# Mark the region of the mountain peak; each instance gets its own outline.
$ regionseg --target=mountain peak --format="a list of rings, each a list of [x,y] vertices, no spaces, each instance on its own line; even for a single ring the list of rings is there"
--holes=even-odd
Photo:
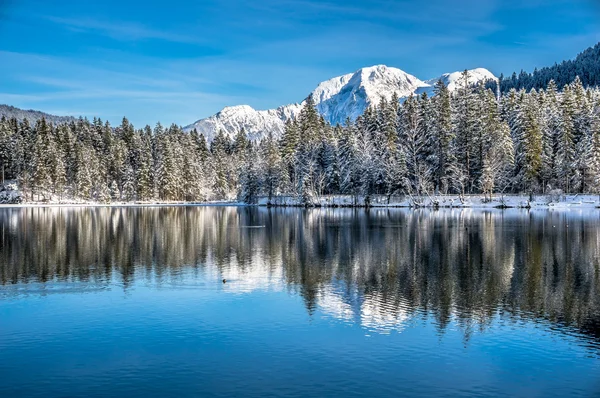
[[[385,65],[374,65],[374,66],[362,68],[352,74],[344,75],[330,80],[319,85],[313,93],[319,111],[330,124],[343,124],[347,118],[354,120],[363,113],[367,107],[383,98],[390,100],[395,93],[399,98],[409,96],[418,88],[426,85],[426,83],[411,75],[397,68],[389,67]]]
[[[234,114],[243,113],[247,113],[245,114],[256,112],[251,106],[247,105],[237,105],[233,106],[229,106],[222,109],[218,114],[224,116]]]
[[[450,91],[456,90],[458,84],[462,78],[463,71],[457,71],[450,73],[445,73],[440,76],[436,78],[427,80],[426,83],[432,86],[440,80],[443,81]],[[490,71],[484,68],[474,68],[476,69],[467,70],[468,74],[468,84],[475,84],[482,81],[491,80],[498,80]]]
[[[369,80],[374,80],[378,78],[383,77],[387,75],[409,75],[400,69],[392,67],[387,67],[389,66],[382,64],[378,64],[380,65],[376,65],[368,67],[364,67],[358,70],[355,74],[361,73],[361,76],[365,77]]]

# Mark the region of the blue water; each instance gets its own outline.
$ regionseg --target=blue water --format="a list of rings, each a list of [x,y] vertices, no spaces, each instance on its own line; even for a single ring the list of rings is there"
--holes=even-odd
[[[0,209],[0,397],[275,396],[296,397],[321,396],[528,396],[600,396],[600,217],[596,212],[536,213],[512,210],[503,212],[376,210],[294,210],[214,207],[177,208]]]

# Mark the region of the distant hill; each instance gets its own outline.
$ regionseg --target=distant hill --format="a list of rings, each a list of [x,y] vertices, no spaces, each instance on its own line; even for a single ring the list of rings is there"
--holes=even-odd
[[[70,122],[76,120],[73,116],[58,116],[45,113],[40,111],[32,110],[25,110],[8,105],[0,104],[0,117],[15,118],[20,121],[27,119],[33,125],[38,119],[44,118],[54,124]]]
[[[575,77],[578,75],[584,87],[595,87],[600,86],[600,43],[597,44],[585,50],[579,54],[572,60],[567,60],[549,67],[544,67],[538,70],[537,67],[531,74],[522,70],[518,75],[515,71],[510,77],[501,75],[499,79],[500,90],[503,94],[514,88],[517,90],[524,89],[528,90],[546,88],[550,80],[554,80],[558,87],[560,89],[574,81]],[[495,89],[495,82],[489,82],[488,87]]]

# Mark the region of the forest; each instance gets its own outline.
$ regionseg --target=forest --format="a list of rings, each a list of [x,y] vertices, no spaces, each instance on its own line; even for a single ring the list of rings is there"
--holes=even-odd
[[[319,195],[344,194],[368,198],[374,195],[437,195],[446,194],[543,193],[554,191],[585,193],[600,193],[600,89],[585,86],[578,77],[560,89],[552,79],[544,89],[512,89],[502,94],[483,85],[469,86],[465,70],[460,87],[452,93],[439,81],[432,96],[384,99],[353,121],[349,120],[343,125],[330,126],[318,113],[310,95],[297,119],[289,121],[281,138],[268,134],[259,142],[250,142],[243,130],[230,138],[221,130],[211,143],[195,131],[186,134],[178,125],[135,128],[125,117],[118,127],[95,118],[91,121],[83,118],[65,123],[53,124],[42,118],[32,125],[26,120],[0,119],[0,169],[2,181],[15,180],[28,201],[64,201],[121,202],[237,200],[255,204],[259,197],[296,196],[302,204],[310,205]]]
[[[575,77],[579,77],[584,87],[600,85],[600,43],[597,44],[583,51],[573,60],[566,60],[550,67],[536,68],[531,74],[522,70],[517,74],[515,71],[509,78],[501,74],[499,80],[499,88],[503,94],[514,88],[518,90],[522,88],[529,90],[534,88],[537,90],[546,88],[552,79],[560,90],[566,85],[574,81]],[[496,89],[496,82],[490,80],[487,87]]]

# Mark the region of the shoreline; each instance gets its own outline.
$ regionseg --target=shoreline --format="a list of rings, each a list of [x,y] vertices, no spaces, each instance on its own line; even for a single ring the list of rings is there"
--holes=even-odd
[[[398,197],[389,197],[381,195],[375,195],[367,200],[360,196],[337,195],[323,196],[316,198],[308,205],[299,202],[296,197],[284,196],[274,197],[270,200],[266,198],[259,198],[258,206],[276,207],[340,208],[388,208],[437,209],[519,209],[600,209],[600,196],[596,194],[535,195],[531,198],[527,195],[496,195],[489,199],[480,194],[461,196],[453,195],[410,197],[406,196]]]
[[[126,202],[104,203],[97,203],[93,202],[85,203],[54,203],[28,202],[27,203],[13,204],[0,204],[0,209],[7,208],[48,208],[52,207],[57,208],[68,208],[115,207],[192,207],[196,206],[215,207],[219,206],[238,207],[247,206],[247,204],[236,202],[167,202],[145,203]]]
[[[40,202],[28,202],[17,204],[0,204],[0,208],[43,208],[47,207],[66,208],[113,207],[206,207],[216,206],[239,207],[292,208],[320,208],[333,209],[337,208],[388,209],[427,209],[431,210],[442,209],[467,209],[490,210],[518,209],[533,210],[590,210],[600,209],[600,196],[587,194],[571,194],[552,198],[548,195],[536,195],[531,201],[528,196],[520,195],[506,195],[502,197],[494,197],[490,200],[484,200],[483,195],[473,195],[461,197],[454,195],[427,197],[399,197],[373,196],[370,200],[360,197],[337,195],[324,196],[316,198],[308,205],[299,202],[298,198],[289,196],[265,197],[259,197],[257,203],[249,204],[237,201],[178,202],[116,202],[112,203],[78,202],[65,203],[53,202],[44,203]]]

